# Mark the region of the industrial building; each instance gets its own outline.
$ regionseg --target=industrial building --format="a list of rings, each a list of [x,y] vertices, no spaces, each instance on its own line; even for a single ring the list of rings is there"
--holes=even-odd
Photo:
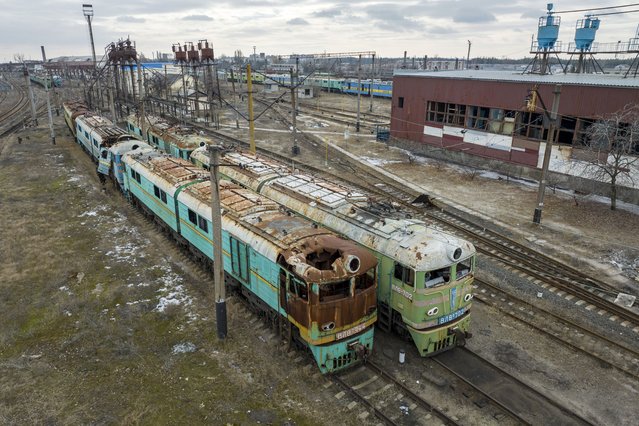
[[[557,124],[549,171],[556,173],[554,180],[570,188],[607,194],[606,184],[599,186],[580,175],[579,163],[585,154],[582,145],[587,128],[597,119],[620,110],[627,105],[639,103],[639,79],[614,75],[592,74],[561,74],[557,75],[519,74],[473,70],[438,72],[399,70],[394,75],[391,121],[391,135],[413,151],[428,151],[438,156],[475,165],[487,165],[486,159],[497,161],[489,164],[519,175],[538,178],[543,159],[550,123],[543,110],[550,111],[556,86],[561,85]],[[633,170],[634,183],[629,179],[622,183],[623,188],[619,198],[635,202],[639,201],[639,170]],[[540,94],[534,112],[528,111],[526,98],[534,88]]]

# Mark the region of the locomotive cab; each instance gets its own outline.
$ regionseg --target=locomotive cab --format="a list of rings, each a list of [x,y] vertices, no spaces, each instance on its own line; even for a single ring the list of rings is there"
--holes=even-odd
[[[424,355],[431,355],[464,343],[466,338],[471,337],[468,331],[468,323],[472,298],[472,285],[475,262],[474,255],[430,271],[417,271],[395,262],[392,279],[392,291],[397,296],[392,299],[394,309],[402,312],[402,320],[413,340],[423,342],[419,345]]]
[[[301,338],[312,343],[313,353],[321,367],[327,371],[336,371],[366,357],[372,348],[372,325],[376,319],[376,258],[366,251],[350,246],[349,252],[344,248],[344,240],[333,236],[315,236],[304,244],[305,251],[286,258],[281,256],[279,277],[280,291],[280,304],[284,308],[299,332]]]

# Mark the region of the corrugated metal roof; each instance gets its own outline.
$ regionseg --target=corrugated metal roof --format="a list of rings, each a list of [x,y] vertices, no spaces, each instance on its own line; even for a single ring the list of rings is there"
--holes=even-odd
[[[543,75],[514,73],[510,71],[459,70],[451,71],[398,70],[395,70],[394,75],[399,77],[438,78],[490,81],[519,82],[549,84],[558,84],[588,86],[615,87],[639,89],[639,78],[623,78],[623,75],[599,74],[553,74]]]

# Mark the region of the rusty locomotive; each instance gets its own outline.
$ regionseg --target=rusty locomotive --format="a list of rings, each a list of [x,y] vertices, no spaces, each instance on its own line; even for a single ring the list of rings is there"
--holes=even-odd
[[[275,323],[288,339],[300,342],[310,349],[321,372],[326,373],[347,368],[365,359],[373,347],[374,324],[377,318],[376,286],[377,259],[368,251],[339,235],[283,208],[279,204],[227,180],[221,184],[220,195],[222,210],[222,250],[225,281],[232,286],[254,307]],[[110,176],[123,194],[148,215],[152,216],[181,244],[190,248],[199,258],[208,263],[213,260],[213,252],[209,173],[183,159],[177,158],[141,141],[122,138],[103,145],[92,135],[118,133],[118,128],[106,120],[82,120],[84,105],[68,103],[64,106],[70,128],[77,134],[89,135],[91,144],[96,143],[99,173]],[[90,123],[100,123],[100,129],[89,129]]]

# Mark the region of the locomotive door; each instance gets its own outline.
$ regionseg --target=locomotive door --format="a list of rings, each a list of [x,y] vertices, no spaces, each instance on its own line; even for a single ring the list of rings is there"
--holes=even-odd
[[[305,327],[309,327],[309,290],[306,283],[295,276],[289,273],[284,269],[280,267],[279,278],[279,284],[280,306],[282,306],[290,317],[294,319],[298,324]]]
[[[247,245],[231,236],[230,240],[232,272],[238,280],[244,284],[248,284],[248,258]]]

